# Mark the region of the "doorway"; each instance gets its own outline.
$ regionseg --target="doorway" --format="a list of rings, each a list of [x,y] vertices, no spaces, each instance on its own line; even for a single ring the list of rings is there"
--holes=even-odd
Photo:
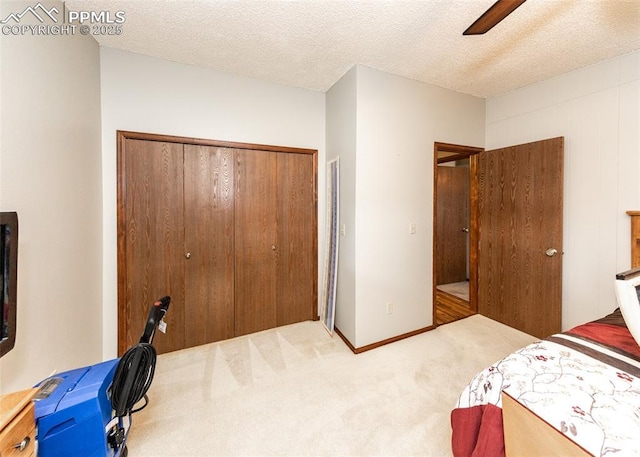
[[[434,147],[434,200],[433,281],[434,324],[440,325],[464,318],[477,313],[477,251],[478,243],[477,204],[477,154],[484,150],[481,148],[435,142]]]

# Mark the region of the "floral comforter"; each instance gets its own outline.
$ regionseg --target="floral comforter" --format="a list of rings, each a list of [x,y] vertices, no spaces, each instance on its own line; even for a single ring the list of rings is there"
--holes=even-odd
[[[452,445],[454,456],[504,456],[504,439],[502,433],[501,392],[505,392],[594,456],[640,456],[640,349],[627,329],[618,309],[611,315],[527,346],[513,353],[477,374],[461,395],[451,417],[453,430]]]

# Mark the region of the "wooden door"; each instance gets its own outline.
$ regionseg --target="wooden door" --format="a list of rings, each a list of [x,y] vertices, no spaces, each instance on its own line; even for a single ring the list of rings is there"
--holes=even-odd
[[[468,279],[467,270],[469,225],[469,195],[470,183],[469,168],[462,166],[453,166],[439,165],[437,171],[437,222],[436,247],[437,251],[436,260],[436,279],[438,284],[457,283]]]
[[[168,294],[172,299],[169,311],[166,316],[167,334],[157,332],[153,343],[159,353],[171,351],[184,347],[184,301],[183,198],[183,145],[174,143],[126,139],[121,151],[120,164],[120,200],[119,211],[124,212],[124,217],[119,218],[119,251],[125,254],[124,264],[119,273],[119,354],[138,342],[143,332],[149,309],[156,300]]]
[[[172,351],[317,317],[317,190],[316,186],[317,150],[253,145],[131,132],[118,132],[118,353],[122,354],[140,339],[150,305],[161,296],[170,295],[173,301],[166,317],[167,334],[157,333],[154,342],[159,352]]]
[[[277,266],[277,326],[313,319],[317,314],[317,263],[315,254],[317,250],[316,239],[316,213],[313,156],[307,154],[277,153],[278,207],[277,208],[278,238],[276,254]]]
[[[265,151],[245,150],[236,150],[235,171],[236,188],[235,199],[235,332],[237,336],[272,328],[277,325],[277,264],[276,259],[278,254],[277,207],[277,153]]]
[[[546,337],[561,330],[562,294],[563,152],[563,137],[489,151],[480,154],[479,167],[479,235],[478,310],[481,314],[540,338]]]
[[[184,226],[185,242],[185,318],[187,322],[185,337],[185,348],[230,338],[234,336],[234,178],[233,170],[234,160],[234,149],[186,144],[184,156],[184,213],[186,222]]]

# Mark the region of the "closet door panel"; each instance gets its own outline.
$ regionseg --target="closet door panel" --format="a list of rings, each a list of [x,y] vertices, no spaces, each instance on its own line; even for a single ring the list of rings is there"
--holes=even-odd
[[[235,326],[237,336],[276,327],[276,258],[279,253],[277,230],[277,198],[276,153],[264,151],[239,149],[234,152],[236,156],[235,165],[236,192],[235,199]]]
[[[316,217],[316,203],[314,177],[314,157],[309,154],[279,153],[277,157],[278,197],[278,242],[277,259],[278,263],[277,290],[278,294],[277,305],[277,326],[313,319],[317,314],[317,263],[315,254],[317,250]]]
[[[234,180],[233,169],[234,153],[232,149],[206,146],[185,145],[184,163],[185,265],[185,313],[186,321],[185,346],[190,347],[234,337]]]
[[[125,243],[124,249],[126,253],[124,271],[125,303],[120,305],[119,326],[119,331],[124,332],[126,344],[119,347],[120,353],[137,343],[142,335],[150,307],[158,299],[166,295],[172,296],[171,306],[165,318],[167,325],[167,334],[155,333],[154,345],[159,353],[172,351],[184,347],[184,281],[183,230],[184,224],[182,206],[183,178],[183,148],[181,144],[128,139],[125,144],[121,177],[123,192],[123,208],[126,225],[120,241]]]

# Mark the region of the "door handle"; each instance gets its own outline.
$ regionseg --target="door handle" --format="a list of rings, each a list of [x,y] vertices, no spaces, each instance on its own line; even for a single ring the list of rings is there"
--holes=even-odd
[[[553,248],[550,248],[546,250],[545,253],[548,257],[553,257],[557,255],[558,253],[557,249]]]
[[[185,253],[185,257],[186,259],[190,259],[191,258],[191,254],[192,253],[189,252]]]
[[[469,233],[469,229],[467,228],[462,228],[462,232]]]
[[[275,251],[277,249],[275,245],[272,245],[271,247],[272,251]]]

